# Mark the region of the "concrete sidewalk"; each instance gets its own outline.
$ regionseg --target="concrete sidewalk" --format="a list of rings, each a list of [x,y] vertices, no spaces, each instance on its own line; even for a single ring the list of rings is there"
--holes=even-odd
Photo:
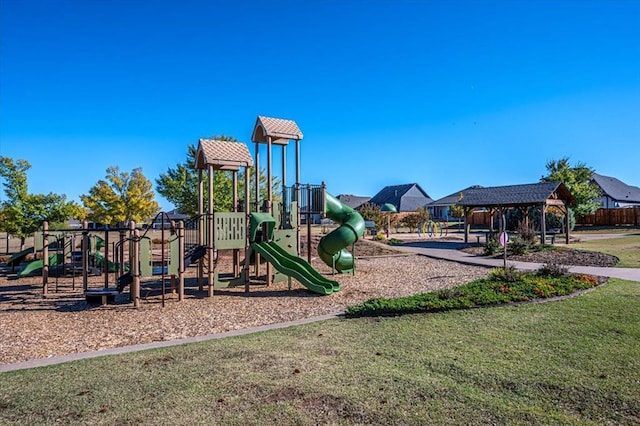
[[[490,258],[478,256],[464,252],[459,249],[466,245],[460,242],[442,241],[418,241],[406,243],[401,246],[406,249],[418,254],[438,259],[448,260],[461,263],[491,267],[501,267],[505,264],[502,258]],[[640,282],[640,268],[632,268],[600,267],[575,266],[569,266],[569,272],[623,279],[633,281]],[[533,263],[507,260],[507,265],[512,265],[518,269],[523,270],[535,270],[544,265],[541,263]]]

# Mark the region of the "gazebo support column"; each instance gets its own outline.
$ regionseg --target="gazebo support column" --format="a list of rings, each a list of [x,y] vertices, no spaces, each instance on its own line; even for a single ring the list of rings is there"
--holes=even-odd
[[[565,212],[565,243],[568,245],[570,242],[570,218],[569,216],[570,214],[568,205],[565,202],[564,206]]]
[[[469,209],[470,208],[465,208],[464,211],[464,232],[465,232],[464,236],[464,240],[465,244],[468,243],[468,239],[470,231],[470,217],[473,212],[473,208]]]
[[[541,221],[540,225],[541,239],[541,244],[545,244],[546,242],[546,215],[547,205],[542,203],[541,208]]]

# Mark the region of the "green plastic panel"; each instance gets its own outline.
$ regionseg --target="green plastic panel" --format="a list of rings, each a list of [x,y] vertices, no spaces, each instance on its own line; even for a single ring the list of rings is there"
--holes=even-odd
[[[250,240],[255,242],[257,232],[262,224],[266,224],[268,233],[267,237],[262,239],[268,240],[272,240],[274,228],[276,224],[276,220],[268,213],[261,213],[255,212],[250,214]]]
[[[151,240],[147,237],[140,239],[140,250],[139,255],[140,271],[140,275],[144,277],[149,277],[153,275],[151,260]]]
[[[246,243],[246,213],[242,212],[238,213],[228,212],[220,212],[214,214],[214,222],[215,226],[214,233],[215,238],[214,243],[216,249],[241,249],[245,247]]]
[[[180,253],[179,252],[179,238],[175,238],[169,242],[169,263],[167,273],[169,275],[178,275]]]

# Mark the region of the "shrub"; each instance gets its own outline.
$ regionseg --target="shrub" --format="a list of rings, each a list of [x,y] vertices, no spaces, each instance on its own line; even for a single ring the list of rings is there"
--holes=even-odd
[[[536,275],[543,277],[562,277],[568,275],[568,268],[562,265],[551,263],[549,264],[545,264],[536,271]]]
[[[506,267],[502,267],[494,268],[490,271],[489,275],[489,279],[502,282],[515,282],[520,280],[525,273],[518,271],[515,267],[511,265],[507,265]]]
[[[456,309],[466,309],[474,307],[497,305],[507,303],[568,295],[577,291],[594,287],[599,282],[594,278],[586,275],[554,277],[547,277],[538,276],[530,272],[518,272],[512,267],[496,268],[491,271],[488,278],[473,281],[455,288],[442,289],[434,292],[393,299],[380,298],[372,299],[361,304],[348,307],[346,313],[348,317],[371,315],[395,315],[407,313],[433,312]]]
[[[386,240],[386,234],[384,232],[380,231],[379,233],[378,231],[375,237],[375,240],[379,241],[383,241]]]
[[[519,235],[517,235],[509,242],[508,247],[510,253],[514,255],[522,255],[528,253],[533,246],[532,242],[524,238]]]
[[[390,245],[398,245],[403,243],[403,240],[398,239],[394,238],[391,238],[387,243]]]
[[[531,244],[534,244],[536,235],[535,231],[532,226],[526,224],[522,221],[518,223],[516,230],[518,235],[522,240]]]
[[[484,246],[484,255],[494,255],[502,251],[502,248],[499,241],[499,236],[496,234],[491,234],[487,239]]]

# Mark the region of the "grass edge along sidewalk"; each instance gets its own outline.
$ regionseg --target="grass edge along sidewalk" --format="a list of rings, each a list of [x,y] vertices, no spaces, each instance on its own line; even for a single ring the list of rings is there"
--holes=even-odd
[[[0,424],[92,423],[189,424],[199,423],[248,424],[355,424],[432,423],[445,424],[492,423],[634,424],[640,422],[640,398],[636,393],[640,377],[640,304],[640,289],[636,283],[614,279],[586,294],[558,302],[457,310],[414,315],[330,320],[225,339],[86,360],[46,367],[0,374]]]

